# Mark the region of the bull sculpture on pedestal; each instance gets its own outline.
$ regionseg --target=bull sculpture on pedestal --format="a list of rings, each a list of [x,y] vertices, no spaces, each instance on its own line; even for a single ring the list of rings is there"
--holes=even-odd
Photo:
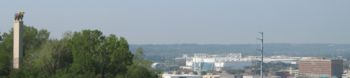
[[[21,11],[15,14],[15,20],[20,21],[22,21],[24,14],[24,13],[25,12]]]

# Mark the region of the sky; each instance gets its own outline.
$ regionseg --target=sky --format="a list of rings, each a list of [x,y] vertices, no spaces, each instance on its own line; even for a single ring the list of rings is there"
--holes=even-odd
[[[180,44],[184,43],[207,44],[253,44],[257,43],[258,32],[264,31],[265,35],[265,43],[325,43],[350,44],[350,0],[55,0],[5,0],[0,2],[0,32],[8,32],[12,27],[13,19],[15,13],[22,10],[25,11],[24,22],[27,25],[33,26],[40,29],[46,29],[51,32],[50,38],[62,38],[63,33],[77,31],[84,29],[97,29],[102,31],[105,35],[112,34],[124,37],[132,44]]]

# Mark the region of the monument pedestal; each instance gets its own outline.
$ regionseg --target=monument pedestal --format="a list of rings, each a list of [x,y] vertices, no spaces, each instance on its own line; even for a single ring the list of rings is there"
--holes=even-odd
[[[21,12],[19,13],[17,13],[16,16],[13,28],[13,68],[15,69],[19,69],[20,67],[21,62],[22,64],[23,50],[23,20],[22,22],[23,15],[24,13],[21,14]],[[20,16],[18,18],[18,15],[22,15]]]

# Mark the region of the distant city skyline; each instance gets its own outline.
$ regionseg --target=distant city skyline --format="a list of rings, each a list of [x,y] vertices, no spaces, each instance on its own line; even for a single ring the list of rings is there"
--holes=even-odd
[[[14,15],[18,11],[22,10],[26,12],[24,18],[24,24],[32,26],[41,29],[47,29],[51,34],[51,38],[61,38],[64,32],[73,31],[78,31],[84,29],[100,29],[105,35],[114,34],[125,37],[132,44],[180,44],[184,43],[205,44],[258,44],[257,38],[262,30],[265,34],[265,43],[325,43],[350,44],[350,12],[349,5],[350,1],[346,0],[339,0],[335,1],[329,0],[294,0],[290,1],[272,0],[263,1],[259,0],[123,0],[119,1],[113,0],[102,1],[84,0],[34,1],[25,1],[7,0],[0,3],[0,32],[8,32],[12,27]],[[15,4],[20,6],[13,6]]]

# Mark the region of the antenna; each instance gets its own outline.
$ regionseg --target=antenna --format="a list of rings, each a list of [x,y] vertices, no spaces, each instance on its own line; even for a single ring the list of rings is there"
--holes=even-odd
[[[262,37],[257,39],[261,41],[260,51],[261,53],[261,57],[260,70],[260,78],[263,78],[263,60],[264,56],[263,58],[264,44],[264,38],[263,40],[264,36],[263,32],[259,32],[259,33],[261,36]]]

